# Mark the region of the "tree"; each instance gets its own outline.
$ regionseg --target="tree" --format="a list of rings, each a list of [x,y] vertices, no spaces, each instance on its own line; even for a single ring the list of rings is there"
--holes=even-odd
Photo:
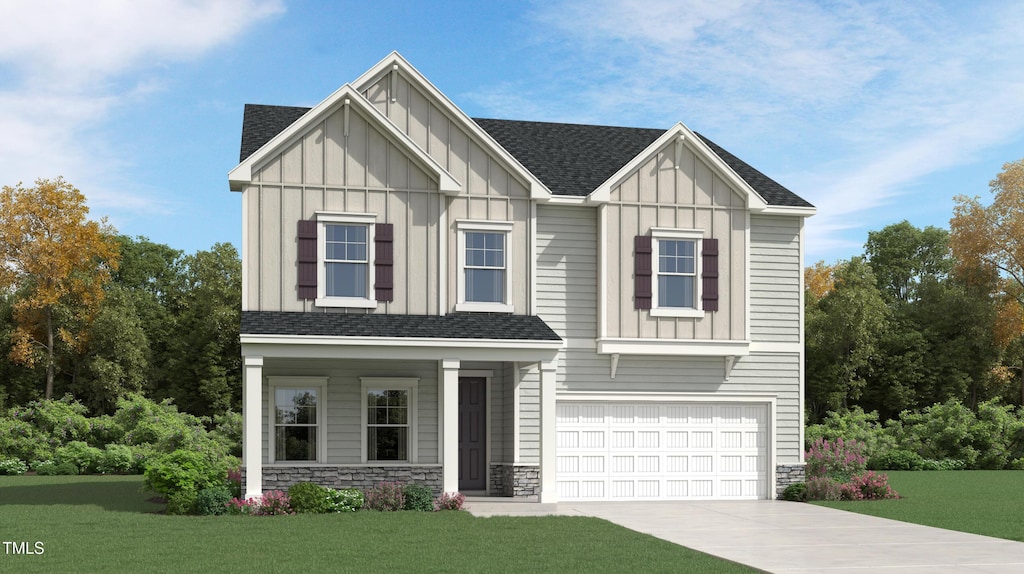
[[[890,225],[879,231],[869,232],[865,252],[878,283],[879,288],[889,301],[898,304],[903,304],[916,300],[918,296],[918,287],[924,278],[929,277],[940,280],[947,276],[952,267],[948,242],[948,231],[931,226],[920,229],[905,221]]]
[[[837,265],[828,265],[823,261],[819,261],[804,270],[804,277],[805,287],[809,295],[819,300],[832,291],[835,285],[835,275],[841,266]]]
[[[45,397],[52,398],[56,350],[59,342],[77,350],[83,347],[86,331],[103,299],[103,290],[118,262],[117,244],[112,238],[113,231],[103,219],[99,222],[88,220],[84,194],[61,178],[53,180],[39,179],[32,188],[4,186],[0,196],[0,291],[18,290],[19,296],[13,305],[13,316],[17,325],[13,335],[10,356],[13,361],[30,366],[42,361],[46,372]]]

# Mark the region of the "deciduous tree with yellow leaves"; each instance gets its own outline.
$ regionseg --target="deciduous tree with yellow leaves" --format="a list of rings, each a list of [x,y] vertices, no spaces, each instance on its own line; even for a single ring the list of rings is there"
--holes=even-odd
[[[34,365],[42,361],[46,368],[45,398],[51,398],[53,393],[56,345],[60,342],[75,350],[83,349],[85,334],[103,299],[103,288],[118,265],[118,246],[113,237],[114,231],[103,219],[98,222],[87,219],[88,210],[84,195],[71,184],[59,177],[55,179],[37,179],[34,187],[4,186],[0,195],[0,291],[15,297],[13,308],[16,327],[12,340],[11,359],[19,364]]]

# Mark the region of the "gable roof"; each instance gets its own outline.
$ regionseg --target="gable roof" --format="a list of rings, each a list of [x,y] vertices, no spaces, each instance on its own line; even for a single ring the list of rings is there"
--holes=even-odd
[[[588,195],[665,133],[665,130],[607,126],[491,119],[473,119],[556,195],[584,197]],[[285,106],[245,104],[240,154],[240,163],[307,112],[310,108]],[[696,133],[700,140],[757,192],[769,205],[791,207],[813,207],[810,203],[701,134]]]

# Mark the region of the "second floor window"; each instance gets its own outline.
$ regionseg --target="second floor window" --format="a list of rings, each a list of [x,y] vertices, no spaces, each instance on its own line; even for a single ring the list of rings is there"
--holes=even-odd
[[[327,224],[325,228],[325,293],[327,297],[367,298],[368,285],[368,227],[364,225],[342,224]]]
[[[662,308],[696,309],[696,240],[686,240],[658,239],[658,298],[657,307]]]
[[[465,298],[466,302],[505,303],[506,268],[505,263],[505,234],[498,232],[467,231],[465,235],[466,246],[465,259]]]

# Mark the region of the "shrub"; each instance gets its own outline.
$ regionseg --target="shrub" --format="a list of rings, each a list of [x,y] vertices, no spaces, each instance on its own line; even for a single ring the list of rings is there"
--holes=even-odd
[[[170,515],[185,515],[193,513],[197,496],[197,491],[191,488],[188,488],[175,491],[167,495],[167,503],[166,512]]]
[[[788,501],[805,502],[808,498],[806,483],[801,482],[788,485],[784,490],[782,494],[782,499]]]
[[[288,495],[292,509],[297,513],[307,513],[322,514],[332,511],[331,496],[333,489],[310,482],[300,482],[291,486],[288,490]]]
[[[211,431],[211,435],[215,440],[223,445],[229,454],[241,458],[242,439],[243,419],[241,413],[230,411],[221,415],[214,416],[212,420],[214,426]]]
[[[89,434],[88,442],[96,446],[100,446],[112,444],[119,444],[123,442],[125,429],[112,415],[103,415],[89,419]]]
[[[105,474],[125,474],[139,471],[135,463],[135,458],[131,448],[125,445],[111,444],[107,444],[105,449],[101,452],[97,468],[98,472]]]
[[[365,494],[365,508],[370,510],[385,511],[397,511],[403,509],[405,502],[401,483],[395,482],[381,482],[368,489]]]
[[[92,474],[98,472],[103,453],[100,449],[93,447],[82,441],[72,441],[65,446],[57,448],[55,452],[55,459],[58,464],[65,463],[69,463],[77,466],[79,474]]]
[[[295,514],[290,505],[288,495],[280,490],[265,492],[261,497],[254,497],[244,500],[235,497],[226,504],[228,514],[239,515],[262,516],[289,514]]]
[[[920,470],[924,469],[925,459],[915,452],[902,449],[894,449],[884,453],[873,457],[868,461],[867,468],[873,470]]]
[[[242,476],[240,468],[235,467],[227,471],[226,483],[233,498],[241,498]]]
[[[807,479],[805,484],[806,490],[807,500],[824,500],[829,501],[840,500],[841,496],[840,483],[826,476],[814,476]]]
[[[402,507],[404,510],[421,511],[432,511],[434,499],[433,491],[428,487],[424,485],[412,484],[408,484],[403,487],[402,492],[404,498],[404,502]]]
[[[54,448],[49,437],[42,434],[29,422],[17,418],[18,408],[10,409],[10,416],[6,418],[0,418],[0,456],[12,457],[31,463],[37,461],[53,459]]]
[[[83,441],[88,438],[90,427],[89,422],[86,416],[87,408],[77,401],[70,395],[66,395],[60,399],[38,400],[30,402],[23,407],[13,407],[9,412],[10,417],[27,423],[49,439],[53,440],[52,446],[60,446],[73,441]]]
[[[222,515],[228,512],[227,504],[232,500],[232,496],[227,486],[223,485],[215,485],[199,490],[196,494],[192,510],[194,514],[201,515]]]
[[[31,467],[38,475],[47,476],[57,474],[56,469],[56,463],[51,460],[46,460],[42,461],[39,461],[32,463]]]
[[[182,450],[156,457],[147,462],[144,474],[144,486],[148,489],[166,496],[178,491],[189,490],[195,492],[211,486],[223,484],[228,468],[237,464],[237,461],[230,457],[215,457],[207,453]]]
[[[892,423],[892,431],[903,447],[916,452],[924,458],[933,460],[954,459],[963,461],[967,469],[1006,469],[1014,459],[1024,457],[1024,420],[1009,405],[999,406],[995,400],[978,404],[977,415],[956,399],[924,408],[920,413],[904,411],[897,422]]]
[[[440,495],[434,502],[434,511],[453,510],[461,510],[465,501],[465,497],[462,493],[458,492],[449,493],[445,492]]]
[[[954,459],[943,459],[941,460],[927,459],[922,460],[921,470],[937,471],[952,470],[963,470],[967,467],[965,461]]]
[[[332,490],[330,496],[331,512],[354,512],[359,510],[364,507],[365,498],[363,492],[356,488],[348,488],[339,490]]]
[[[818,438],[812,445],[810,449],[806,454],[808,477],[827,477],[838,483],[847,482],[851,477],[864,471],[866,467],[865,457],[861,453],[864,445],[855,440],[846,441],[841,438],[834,441]]]
[[[837,412],[829,412],[821,423],[807,426],[805,430],[805,441],[808,448],[819,439],[824,439],[834,443],[840,439],[856,441],[864,445],[862,453],[866,458],[872,458],[896,447],[896,440],[888,430],[879,422],[879,417],[876,411],[865,413],[861,407],[856,406],[851,409]]]
[[[844,500],[873,500],[898,498],[898,494],[889,487],[887,475],[877,474],[873,470],[851,477],[851,481],[840,486],[840,497]]]
[[[25,462],[19,459],[9,458],[11,459],[0,459],[0,475],[21,475],[28,471],[28,467]]]

